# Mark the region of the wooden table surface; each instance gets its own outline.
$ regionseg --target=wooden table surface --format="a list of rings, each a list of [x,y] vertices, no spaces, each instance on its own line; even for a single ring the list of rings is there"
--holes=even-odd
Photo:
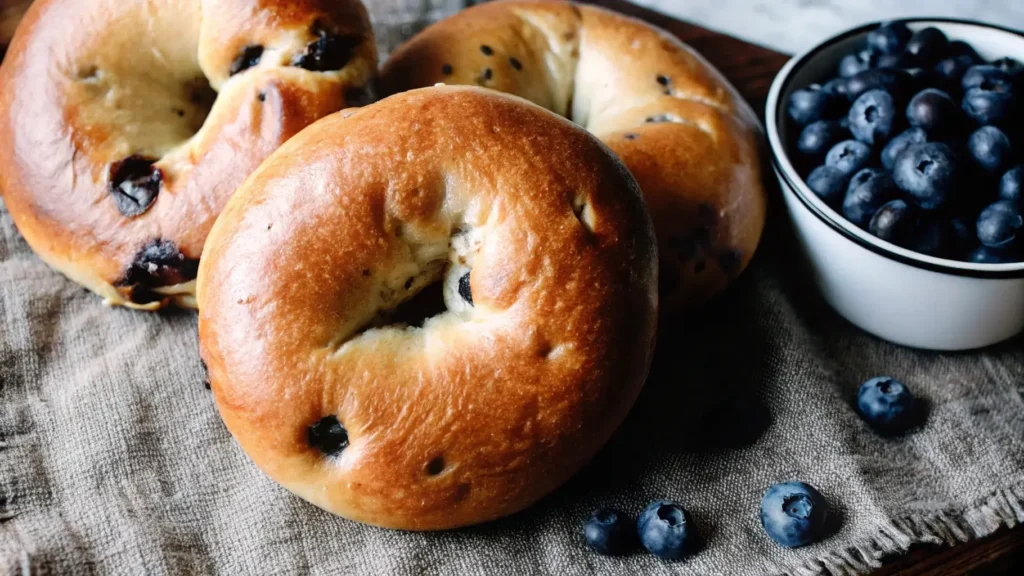
[[[693,25],[621,0],[588,0],[594,4],[604,6],[648,21],[672,33],[697,50],[729,79],[763,118],[765,100],[772,81],[790,56]],[[921,546],[911,550],[908,554],[891,558],[882,569],[875,573],[879,576],[930,576],[1024,574],[1024,526],[1013,529],[1004,529],[986,538],[952,547]],[[776,189],[775,181],[769,181],[770,189]],[[765,174],[770,178],[771,172]]]

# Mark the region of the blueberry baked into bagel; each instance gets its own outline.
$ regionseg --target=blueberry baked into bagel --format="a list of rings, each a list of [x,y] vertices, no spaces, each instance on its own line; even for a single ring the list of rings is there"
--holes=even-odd
[[[649,24],[600,8],[570,3],[515,0],[478,5],[432,25],[397,49],[381,70],[382,93],[393,93],[437,83],[471,84],[515,94],[568,118],[596,135],[619,156],[639,182],[650,209],[659,240],[661,310],[671,312],[692,308],[724,288],[743,270],[754,253],[764,225],[766,205],[759,164],[758,125],[755,116],[725,79],[690,48]]]
[[[562,483],[596,452],[623,420],[641,388],[653,352],[657,312],[657,249],[653,228],[635,180],[607,148],[580,127],[522,99],[474,87],[435,87],[407,92],[318,121],[283,145],[247,180],[229,202],[210,234],[198,275],[200,344],[217,405],[225,424],[256,465],[289,490],[324,509],[361,522],[402,529],[443,529],[482,522],[522,510]],[[395,311],[436,287],[437,313],[418,324],[402,324]]]
[[[320,117],[366,99],[376,70],[376,54],[366,9],[356,0],[39,0],[33,4],[19,27],[0,70],[0,191],[19,231],[42,260],[114,304],[152,310],[171,304],[194,307],[194,280],[205,237],[228,198],[249,173],[283,142]]]

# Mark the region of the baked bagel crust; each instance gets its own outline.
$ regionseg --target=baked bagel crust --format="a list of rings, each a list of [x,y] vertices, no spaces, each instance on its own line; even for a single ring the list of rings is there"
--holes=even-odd
[[[444,529],[486,521],[523,509],[566,480],[599,449],[624,418],[643,384],[653,350],[657,311],[657,254],[653,228],[634,178],[600,142],[570,122],[522,99],[472,87],[435,87],[403,93],[367,107],[323,118],[281,147],[241,187],[218,220],[208,240],[198,279],[200,343],[216,402],[226,425],[253,461],[272,478],[315,505],[353,520],[400,529]],[[436,282],[443,282],[446,310],[417,327],[381,325],[381,315]]]
[[[636,178],[649,205],[659,240],[662,310],[670,313],[695,306],[726,287],[747,265],[756,248],[765,222],[766,201],[760,173],[759,125],[754,114],[722,76],[691,49],[667,33],[641,21],[596,7],[560,2],[512,1],[478,5],[432,25],[397,49],[381,69],[382,92],[389,94],[437,83],[472,84],[519,95],[572,120],[595,134],[617,153]]]
[[[375,75],[376,53],[367,14],[358,0],[39,0],[28,10],[0,70],[0,191],[18,229],[41,259],[112,303],[151,310],[171,303],[194,307],[194,278],[205,237],[228,198],[249,173],[278,146],[311,122],[343,107],[348,99],[364,99]]]

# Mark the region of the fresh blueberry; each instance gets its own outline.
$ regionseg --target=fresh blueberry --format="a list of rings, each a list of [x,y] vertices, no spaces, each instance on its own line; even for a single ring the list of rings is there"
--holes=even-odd
[[[916,204],[925,209],[934,209],[946,203],[954,193],[959,175],[954,154],[950,148],[944,144],[935,142],[909,145],[897,158],[893,173],[895,182]]]
[[[812,486],[802,482],[786,482],[771,486],[764,494],[761,505],[761,519],[762,525],[768,536],[781,546],[789,548],[801,546],[818,541],[825,536],[826,523],[828,514],[826,501],[822,494]]]
[[[1014,263],[1022,261],[1021,254],[1012,250],[1002,250],[983,246],[979,246],[968,254],[967,260],[972,263],[989,264],[995,264]]]
[[[883,376],[870,379],[860,386],[857,397],[857,408],[862,418],[878,431],[885,433],[898,433],[906,430],[915,424],[916,408],[917,404],[912,394],[902,383],[892,378]]]
[[[987,90],[983,88],[972,88],[966,92],[962,105],[966,115],[981,125],[1010,126],[1013,122],[1013,114],[1016,103],[1013,93]]]
[[[968,58],[974,63],[981,63],[983,60],[973,47],[969,43],[958,40],[950,42],[947,52],[949,56],[954,58],[964,56]]]
[[[897,245],[902,245],[906,244],[916,226],[916,211],[903,200],[897,199],[888,202],[879,208],[870,221],[868,228],[869,232],[879,238]]]
[[[1011,80],[1019,85],[1020,81],[1024,79],[1024,64],[1013,58],[1005,57],[991,63],[996,67],[1007,74]]]
[[[833,95],[841,102],[846,99],[846,80],[843,78],[834,78],[827,82],[822,86],[822,90]]]
[[[911,37],[912,33],[903,21],[893,21],[884,23],[877,28],[868,33],[867,42],[869,49],[874,52],[880,54],[901,54],[904,50],[908,41]]]
[[[852,174],[859,170],[867,164],[870,159],[872,151],[870,147],[862,143],[855,140],[846,140],[835,145],[830,149],[825,158],[825,165],[834,167],[847,174]]]
[[[1001,174],[1009,168],[1012,158],[1012,149],[1009,139],[1000,129],[993,126],[983,126],[971,134],[968,139],[968,148],[975,162],[986,171],[990,173]]]
[[[922,128],[910,128],[896,136],[885,146],[880,155],[881,161],[885,169],[892,171],[895,165],[897,157],[909,146],[913,144],[920,144],[927,141],[927,134]]]
[[[797,141],[797,148],[799,152],[809,159],[816,162],[822,159],[833,146],[847,137],[848,133],[838,122],[829,120],[821,120],[810,124],[802,130]]]
[[[662,559],[678,559],[690,553],[694,550],[696,538],[689,516],[681,506],[668,500],[657,500],[648,505],[637,520],[637,531],[642,545],[652,554]]]
[[[876,175],[883,173],[875,167],[867,167],[856,172],[849,182],[846,194],[848,194],[857,187],[863,184]]]
[[[967,69],[961,79],[961,86],[965,92],[977,88],[998,92],[1012,92],[1013,86],[1013,79],[1008,72],[996,66],[995,65],[974,65]]]
[[[855,175],[847,192],[842,207],[843,214],[850,222],[862,228],[866,228],[874,215],[882,206],[898,195],[898,190],[890,175],[866,168]]]
[[[871,146],[880,145],[888,141],[893,133],[897,122],[894,98],[887,91],[876,89],[864,93],[854,103],[849,112],[850,131],[856,139]]]
[[[824,90],[821,86],[815,84],[803,89],[794,91],[789,98],[788,113],[793,121],[801,125],[806,125],[819,120],[836,118],[840,116],[845,108],[840,96],[831,91]]]
[[[839,65],[838,70],[839,77],[844,78],[849,78],[871,67],[871,63],[869,55],[866,51],[846,55],[842,58]]]
[[[933,88],[929,88],[920,92],[913,97],[907,107],[906,112],[907,119],[911,126],[921,128],[934,137],[940,137],[956,130],[960,113],[960,109],[947,93]]]
[[[962,79],[966,71],[976,62],[969,55],[961,55],[951,57],[940,61],[935,65],[934,70],[943,77],[946,84],[950,86],[962,87]]]
[[[905,242],[904,247],[913,251],[935,257],[948,257],[955,252],[954,248],[956,244],[955,233],[949,221],[930,214],[923,214],[918,219]]]
[[[614,555],[621,554],[629,550],[634,538],[631,521],[622,513],[613,509],[600,508],[594,510],[584,526],[584,536],[589,547],[598,553],[604,555]]]
[[[874,67],[881,68],[898,68],[902,67],[903,61],[902,55],[898,54],[880,54],[873,58]]]
[[[1001,179],[999,189],[999,199],[1014,202],[1019,207],[1024,206],[1024,164],[1016,166],[1005,173]]]
[[[991,248],[1008,249],[1015,249],[1020,242],[1019,237],[1023,234],[1024,222],[1020,209],[1012,202],[1005,200],[1001,200],[991,204],[981,211],[976,224],[978,240],[984,245]]]
[[[809,188],[829,205],[836,208],[843,200],[850,175],[836,168],[822,165],[813,170],[807,178],[806,182]]]
[[[906,44],[904,56],[907,60],[917,66],[930,66],[947,55],[948,45],[948,40],[944,33],[933,27],[927,27],[913,34]]]
[[[858,73],[846,80],[846,93],[849,100],[854,101],[868,91],[882,89],[889,93],[896,101],[904,102],[910,96],[914,85],[914,80],[910,73],[904,70],[891,68],[873,68]]]

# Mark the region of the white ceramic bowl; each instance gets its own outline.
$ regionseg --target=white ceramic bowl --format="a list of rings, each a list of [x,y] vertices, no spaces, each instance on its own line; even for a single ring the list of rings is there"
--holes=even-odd
[[[834,77],[841,56],[864,47],[866,34],[878,23],[856,28],[828,40],[789,61],[776,77],[766,103],[766,124],[776,172],[800,244],[808,260],[809,268],[826,301],[853,324],[879,337],[906,346],[938,350],[960,350],[978,348],[1010,338],[1024,329],[1024,263],[1002,264],[976,264],[925,256],[888,243],[853,225],[827,205],[808,188],[789,159],[784,143],[792,141],[790,131],[796,129],[785,114],[790,92]],[[967,41],[986,59],[1010,56],[1024,61],[1024,34],[977,22],[943,19],[915,19],[906,21],[912,31],[934,25],[951,39]]]

